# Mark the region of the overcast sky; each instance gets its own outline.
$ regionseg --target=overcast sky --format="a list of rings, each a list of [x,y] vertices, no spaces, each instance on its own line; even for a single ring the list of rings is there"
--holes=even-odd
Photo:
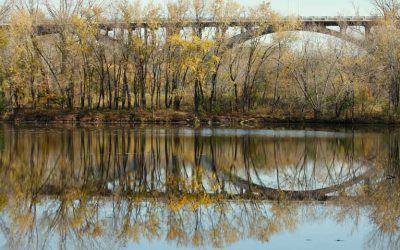
[[[321,16],[344,15],[354,15],[359,8],[360,15],[369,15],[373,14],[373,8],[371,4],[371,0],[270,0],[271,3],[274,10],[276,10],[284,14],[290,14],[306,16]],[[262,2],[262,0],[236,0],[243,5],[255,5]],[[166,2],[169,0],[159,0]]]

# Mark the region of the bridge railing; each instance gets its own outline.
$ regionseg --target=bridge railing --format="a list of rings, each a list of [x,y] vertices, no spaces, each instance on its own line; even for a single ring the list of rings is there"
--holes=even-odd
[[[380,18],[379,16],[301,16],[300,15],[299,20],[310,21],[374,21]]]

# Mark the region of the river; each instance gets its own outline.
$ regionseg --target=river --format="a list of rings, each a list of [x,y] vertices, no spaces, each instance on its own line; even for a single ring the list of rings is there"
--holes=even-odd
[[[242,249],[400,249],[399,217],[400,211],[400,129],[384,127],[329,128],[325,127],[275,126],[262,129],[238,129],[216,128],[104,126],[99,127],[21,125],[15,126],[2,124],[0,130],[0,246],[9,249],[209,249],[217,248]]]

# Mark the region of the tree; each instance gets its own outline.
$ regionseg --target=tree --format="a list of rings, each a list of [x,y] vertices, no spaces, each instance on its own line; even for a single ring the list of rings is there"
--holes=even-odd
[[[400,14],[400,2],[396,0],[374,0],[373,3],[375,4],[376,10],[383,18],[380,22],[378,27],[374,27],[374,39],[371,45],[371,50],[379,65],[382,66],[383,71],[382,78],[387,84],[387,88],[389,99],[389,110],[396,114],[398,113],[400,106],[400,47],[397,42],[400,38],[399,20]]]
[[[302,43],[301,50],[298,56],[296,54],[291,60],[293,63],[291,67],[291,73],[300,92],[303,96],[306,105],[308,105],[313,109],[315,119],[319,119],[328,106],[330,101],[330,97],[333,93],[338,92],[337,88],[344,88],[341,86],[336,86],[338,75],[339,77],[339,72],[338,68],[345,54],[343,48],[334,43],[334,46],[325,46],[328,44],[319,38],[309,37]]]

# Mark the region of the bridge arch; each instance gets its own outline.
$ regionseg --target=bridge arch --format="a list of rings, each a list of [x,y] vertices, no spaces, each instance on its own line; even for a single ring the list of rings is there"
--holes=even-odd
[[[289,29],[284,32],[311,32],[325,35],[345,41],[361,48],[365,47],[365,39],[358,39],[352,36],[348,35],[344,32],[342,32],[330,29],[325,26],[309,26],[307,27],[301,27],[297,29]],[[225,45],[227,49],[233,49],[236,45],[241,44],[261,36],[270,35],[278,32],[271,26],[270,27],[264,28],[261,32],[258,27],[258,29],[250,29],[246,31],[239,34],[235,35],[228,40]]]

